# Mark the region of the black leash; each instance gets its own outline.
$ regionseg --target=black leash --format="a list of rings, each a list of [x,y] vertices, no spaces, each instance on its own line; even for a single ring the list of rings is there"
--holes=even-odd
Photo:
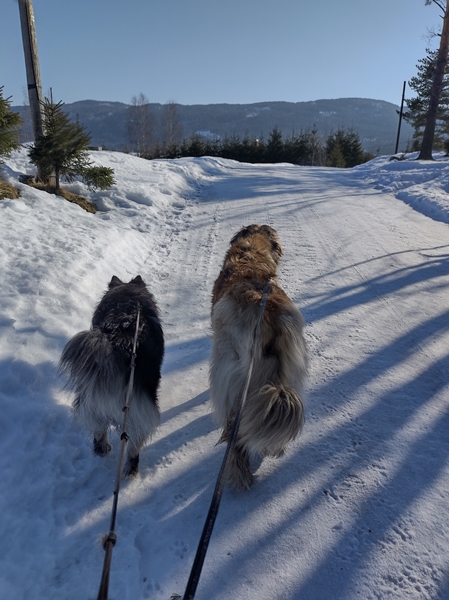
[[[118,499],[120,487],[122,465],[125,447],[129,437],[126,431],[132,392],[133,390],[136,354],[137,340],[139,328],[140,314],[141,308],[139,303],[137,313],[136,324],[131,361],[130,377],[126,397],[125,405],[123,409],[124,415],[124,419],[123,428],[121,436],[121,447],[119,457],[111,518],[109,531],[103,541],[103,547],[105,551],[105,556],[102,575],[97,600],[108,600],[108,594],[110,571],[112,556],[112,552],[117,540],[117,536],[115,532],[115,526],[117,511]]]
[[[218,511],[225,483],[225,476],[229,461],[230,456],[235,447],[242,414],[242,410],[245,403],[254,364],[254,349],[259,333],[262,316],[265,308],[270,287],[270,281],[268,280],[264,287],[258,317],[254,331],[251,352],[251,359],[244,387],[237,410],[232,430],[216,483],[214,492],[208,513],[189,578],[183,598],[183,600],[193,600],[195,595],[214,525]]]

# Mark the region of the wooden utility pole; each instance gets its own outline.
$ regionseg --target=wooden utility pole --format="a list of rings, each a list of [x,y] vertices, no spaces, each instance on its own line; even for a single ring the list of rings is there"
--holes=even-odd
[[[436,124],[438,107],[443,84],[444,76],[448,59],[449,39],[449,0],[446,0],[446,7],[436,0],[432,0],[443,10],[443,24],[436,64],[435,72],[433,78],[425,126],[421,148],[418,160],[432,160],[432,150]],[[431,4],[431,0],[427,0],[427,4]]]
[[[35,141],[44,131],[44,118],[42,102],[42,90],[35,27],[34,11],[31,0],[18,0],[19,6],[22,35],[25,58],[27,81],[28,93],[33,130]]]
[[[401,127],[401,124],[403,116],[403,110],[405,94],[406,86],[406,81],[404,81],[403,86],[402,98],[401,103],[398,128],[396,141],[395,150],[395,154],[399,153],[398,152],[399,143]]]

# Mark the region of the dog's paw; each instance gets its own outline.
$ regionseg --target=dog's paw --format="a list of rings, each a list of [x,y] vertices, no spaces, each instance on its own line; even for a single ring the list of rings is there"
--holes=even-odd
[[[128,457],[127,461],[123,469],[123,476],[126,478],[131,478],[135,477],[138,473],[139,457],[139,455],[138,455],[134,457]]]
[[[112,450],[112,446],[108,441],[107,439],[102,438],[98,440],[94,437],[93,447],[94,445],[93,451],[96,455],[104,457],[105,456]]]

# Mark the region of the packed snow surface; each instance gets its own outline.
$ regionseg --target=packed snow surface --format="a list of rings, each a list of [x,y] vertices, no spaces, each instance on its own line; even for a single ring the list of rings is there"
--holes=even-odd
[[[305,429],[281,459],[266,459],[257,466],[253,488],[244,494],[225,490],[196,595],[197,600],[262,600],[449,599],[449,162],[441,156],[434,162],[376,160],[351,170],[285,165],[251,165],[213,158],[148,161],[120,153],[92,152],[92,159],[115,170],[116,185],[106,192],[90,193],[80,181],[66,187],[92,199],[100,210],[95,216],[62,199],[19,183],[20,175],[34,172],[23,150],[6,161],[1,175],[20,189],[21,199],[0,201],[0,400],[1,404],[0,597],[10,600],[88,600],[97,596],[104,556],[100,538],[108,531],[119,448],[119,437],[113,434],[113,453],[104,459],[92,455],[92,439],[71,418],[72,397],[56,371],[61,352],[69,337],[89,327],[92,313],[113,275],[127,281],[140,273],[155,296],[162,312],[166,349],[160,393],[162,424],[141,455],[140,474],[121,487],[109,592],[112,600],[170,599],[171,594],[183,594],[225,449],[209,413],[210,294],[232,235],[246,224],[267,223],[278,231],[284,250],[279,281],[305,316],[310,362]]]

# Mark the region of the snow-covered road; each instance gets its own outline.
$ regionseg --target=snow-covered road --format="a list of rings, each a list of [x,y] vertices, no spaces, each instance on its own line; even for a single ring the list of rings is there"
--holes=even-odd
[[[196,596],[197,600],[262,600],[449,599],[449,226],[421,214],[396,197],[390,166],[365,166],[350,170],[296,167],[291,165],[251,165],[216,159],[147,162],[130,156],[100,152],[99,162],[116,169],[117,187],[96,197],[103,211],[91,216],[77,207],[22,186],[22,200],[0,202],[1,263],[3,276],[0,324],[0,393],[2,430],[0,464],[4,489],[0,501],[0,526],[4,549],[0,564],[0,593],[11,600],[78,600],[96,597],[104,555],[98,540],[108,527],[119,442],[115,436],[112,457],[101,460],[91,454],[91,440],[70,420],[70,397],[56,377],[56,364],[67,338],[88,325],[95,305],[113,274],[127,280],[140,273],[156,296],[162,312],[167,347],[160,396],[163,423],[141,457],[141,474],[122,486],[109,596],[118,600],[169,599],[172,593],[183,594],[224,451],[209,413],[208,378],[210,294],[231,237],[243,224],[266,223],[277,229],[284,251],[279,280],[306,317],[310,367],[305,429],[281,460],[264,459],[249,493],[225,492]],[[23,153],[7,162],[10,181],[27,168]],[[420,170],[411,183],[426,181]]]

